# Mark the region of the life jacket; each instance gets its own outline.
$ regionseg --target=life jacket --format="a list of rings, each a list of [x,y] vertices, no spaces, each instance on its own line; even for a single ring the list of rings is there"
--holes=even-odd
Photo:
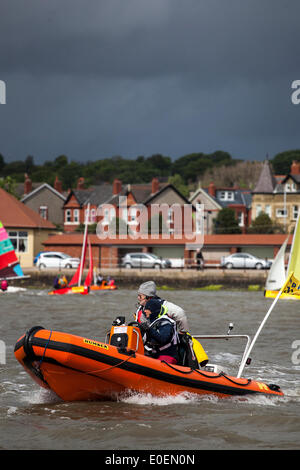
[[[176,322],[166,315],[167,314],[162,313],[150,324],[149,328],[157,328],[157,330],[159,326],[162,326],[167,323],[171,323],[173,328],[173,333],[172,337],[168,343],[164,345],[161,346],[154,342],[148,343],[146,342],[144,346],[146,352],[151,353],[156,352],[159,354],[164,351],[165,351],[172,346],[176,347],[177,348],[179,340],[178,337],[176,326]]]
[[[191,367],[192,369],[199,368],[199,366],[204,367],[208,361],[208,357],[200,342],[194,338],[187,332],[180,336],[180,344],[179,351],[180,361],[183,366]]]

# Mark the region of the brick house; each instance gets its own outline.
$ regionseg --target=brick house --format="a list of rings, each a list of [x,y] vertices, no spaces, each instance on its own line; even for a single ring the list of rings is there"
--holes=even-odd
[[[162,219],[162,227],[169,233],[174,233],[177,229],[182,231],[185,223],[185,219],[184,206],[186,205],[192,207],[190,203],[172,184],[160,183],[157,178],[153,178],[152,182],[148,184],[130,184],[122,185],[121,180],[115,179],[112,184],[106,183],[86,189],[84,187],[84,178],[79,178],[76,189],[70,191],[64,204],[64,228],[65,232],[74,232],[85,221],[88,204],[90,205],[90,224],[101,223],[103,230],[107,230],[113,219],[116,218],[121,219],[131,232],[138,232],[148,229],[148,227],[142,227],[140,213],[142,208],[147,210],[147,215],[144,217],[147,222],[154,217]],[[180,208],[182,214],[180,227],[175,227],[176,217],[175,211]],[[156,209],[160,212],[155,214]]]
[[[90,206],[90,224],[96,224],[106,240],[102,243],[98,236],[91,236],[93,253],[96,265],[100,263],[102,265],[114,259],[114,263],[118,264],[119,260],[128,252],[139,251],[150,251],[158,256],[179,260],[185,258],[185,245],[183,241],[186,230],[190,230],[189,235],[193,236],[196,229],[196,223],[195,210],[188,200],[171,184],[160,182],[156,177],[148,184],[129,184],[123,185],[120,180],[115,179],[112,184],[105,183],[85,189],[84,181],[81,177],[77,184],[77,188],[69,192],[64,205],[64,224],[65,234],[59,237],[48,239],[46,245],[47,249],[58,250],[62,249],[69,253],[78,255],[79,239],[82,244],[82,235],[75,232],[84,222],[89,204]],[[119,231],[114,235],[120,235],[120,223],[125,227],[125,237],[116,236],[116,242],[109,243],[113,238],[110,232],[114,219],[119,219]],[[152,243],[150,233],[157,233],[158,242]],[[144,235],[142,239],[137,240],[142,232]],[[140,217],[142,211],[144,216]]]
[[[246,233],[247,228],[251,222],[251,199],[252,199],[250,190],[247,190],[235,187],[230,188],[226,187],[217,188],[212,181],[208,187],[209,188],[199,188],[191,195],[189,199],[192,204],[196,206],[198,204],[203,204],[205,221],[204,226],[204,234],[212,234],[214,226],[213,220],[216,218],[220,210],[227,207],[232,209],[243,233]]]
[[[295,226],[300,206],[300,162],[293,160],[290,171],[287,175],[275,176],[267,159],[264,164],[257,184],[252,193],[252,219],[254,220],[261,212],[265,212],[277,224],[282,225],[284,232],[288,233],[292,231]]]

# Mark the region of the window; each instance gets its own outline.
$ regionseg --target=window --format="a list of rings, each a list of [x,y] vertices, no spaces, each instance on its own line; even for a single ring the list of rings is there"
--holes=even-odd
[[[111,223],[114,218],[116,218],[116,212],[115,207],[114,207],[110,205],[105,206],[98,206],[101,207],[101,214],[103,214],[102,225],[107,225]]]
[[[91,209],[90,216],[90,220],[92,224],[96,223],[96,209]]]
[[[219,195],[220,200],[226,201],[225,200],[229,201],[233,201],[234,199],[234,192],[232,191],[221,191],[220,190]]]
[[[24,253],[28,252],[28,232],[24,231],[9,231],[8,234],[13,246],[15,251],[20,253]]]
[[[108,224],[109,222],[109,210],[110,209],[106,208],[104,210],[104,215],[102,223],[104,224]]]
[[[71,211],[72,210],[68,209],[65,212],[65,222],[67,223],[71,223]]]
[[[136,224],[137,222],[137,208],[130,207],[129,210],[129,223]]]
[[[259,204],[257,204],[256,207],[256,217],[258,217],[262,211],[262,206]]]
[[[286,218],[287,216],[287,209],[278,208],[280,209],[276,209],[276,217],[280,218],[281,217]]]
[[[79,223],[79,209],[74,209],[73,216],[74,223]]]
[[[242,212],[238,212],[238,222],[239,226],[243,227],[244,225],[244,213]]]
[[[271,213],[272,215],[271,210],[271,206],[272,205],[268,204],[266,205],[265,206],[265,212],[271,219]]]
[[[48,207],[46,206],[40,206],[39,211],[40,216],[44,219],[47,220],[48,220]]]
[[[298,218],[299,208],[297,205],[294,205],[293,208],[293,219],[296,220]]]

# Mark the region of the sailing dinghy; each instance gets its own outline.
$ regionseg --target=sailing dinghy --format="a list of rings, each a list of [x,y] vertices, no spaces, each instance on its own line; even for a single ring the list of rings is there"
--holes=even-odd
[[[270,269],[268,277],[266,282],[264,294],[265,298],[276,298],[286,279],[293,272],[297,278],[300,278],[300,231],[299,216],[298,218],[294,233],[292,244],[287,271],[285,269],[285,261],[284,263],[286,247],[288,242],[288,237],[281,247]],[[300,300],[300,295],[290,294],[286,292],[282,292],[279,299],[292,300]]]
[[[93,263],[91,245],[89,238],[87,235],[87,222],[86,220],[85,227],[82,248],[80,263],[74,275],[69,283],[67,287],[56,289],[48,293],[50,295],[79,294],[85,295],[88,294],[93,280]],[[82,281],[83,271],[86,259],[87,249],[87,243],[89,243],[89,270],[83,285],[82,286]],[[87,215],[89,212],[89,206],[88,208]],[[88,214],[86,219],[88,220]]]
[[[58,289],[56,289],[48,293],[50,295],[78,294],[87,295],[89,292],[93,277],[93,270],[92,253],[90,241],[88,237],[84,236],[82,252],[80,263],[74,275],[68,285],[68,286]],[[86,257],[87,245],[87,241],[89,244],[89,269],[83,285],[82,284],[82,278]]]
[[[0,282],[3,281],[16,280],[29,277],[28,275],[24,275],[18,259],[11,241],[6,230],[0,220]],[[6,292],[14,293],[15,292],[24,291],[27,289],[19,287],[9,286],[5,291],[0,290],[1,293]]]

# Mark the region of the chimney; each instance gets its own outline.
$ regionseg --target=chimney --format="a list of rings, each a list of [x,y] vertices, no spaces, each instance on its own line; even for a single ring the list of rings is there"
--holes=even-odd
[[[153,178],[152,181],[152,189],[151,193],[154,194],[159,191],[159,182],[157,178]]]
[[[54,189],[59,192],[62,193],[62,183],[58,178],[58,176],[56,176],[54,184]]]
[[[291,166],[291,171],[289,172],[293,175],[299,175],[300,173],[300,162],[295,160],[294,160]]]
[[[77,190],[81,190],[85,189],[84,186],[84,178],[82,177],[80,177],[77,182]]]
[[[24,191],[24,194],[29,194],[32,190],[32,182],[27,173],[25,173]]]
[[[115,179],[113,182],[113,195],[116,195],[120,193],[122,188],[122,183],[119,179]]]
[[[208,187],[208,192],[210,196],[215,197],[216,193],[216,188],[214,183],[212,182],[211,182]]]

